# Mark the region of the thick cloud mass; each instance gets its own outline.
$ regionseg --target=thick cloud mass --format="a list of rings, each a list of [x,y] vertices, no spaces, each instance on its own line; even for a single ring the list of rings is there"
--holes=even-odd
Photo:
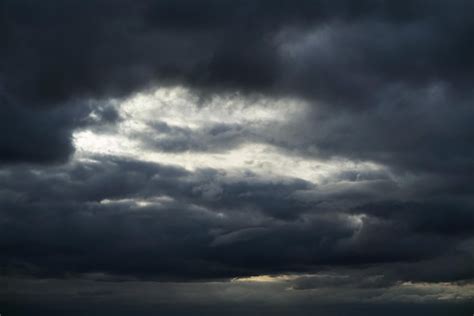
[[[323,313],[337,313],[328,304],[403,306],[398,304],[440,304],[439,314],[472,306],[474,295],[474,192],[471,179],[474,172],[474,114],[472,84],[474,78],[473,1],[356,1],[218,0],[59,1],[3,0],[0,4],[0,280],[0,304],[14,306],[78,304],[168,304],[160,310],[173,310],[173,304],[189,304],[177,314],[196,314],[202,306],[267,305],[301,306],[301,315],[319,303]]]

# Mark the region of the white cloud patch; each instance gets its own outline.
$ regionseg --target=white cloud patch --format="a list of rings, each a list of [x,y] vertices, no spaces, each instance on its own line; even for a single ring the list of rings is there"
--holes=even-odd
[[[179,87],[158,89],[152,92],[140,93],[120,102],[116,101],[121,120],[115,125],[109,128],[96,129],[92,127],[76,131],[73,137],[76,150],[76,158],[85,158],[92,155],[113,155],[183,167],[189,170],[208,168],[223,170],[230,174],[241,174],[249,172],[266,177],[293,177],[320,184],[331,182],[335,175],[345,171],[358,173],[384,171],[383,167],[371,162],[352,161],[345,159],[318,159],[300,155],[279,145],[293,142],[298,135],[293,135],[299,122],[303,122],[309,110],[308,105],[302,101],[291,99],[270,99],[262,96],[250,97],[235,95],[215,96],[209,99],[201,100],[189,90]],[[202,189],[204,195],[211,199],[219,193],[219,187],[209,186]]]

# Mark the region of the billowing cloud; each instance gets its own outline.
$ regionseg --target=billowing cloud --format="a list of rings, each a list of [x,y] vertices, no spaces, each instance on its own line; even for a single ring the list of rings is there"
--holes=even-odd
[[[316,307],[328,314],[357,307],[356,314],[381,306],[407,308],[438,306],[439,315],[472,307],[474,269],[473,154],[473,25],[471,1],[411,1],[402,3],[376,0],[352,1],[186,1],[107,1],[45,1],[5,0],[0,7],[0,260],[2,288],[0,302],[16,313],[18,302],[33,306],[114,304],[124,301],[132,305],[159,306],[162,312],[184,303],[183,315],[207,306],[220,306],[207,315],[237,303],[273,315],[268,306],[288,306],[287,314],[296,305],[301,315]]]

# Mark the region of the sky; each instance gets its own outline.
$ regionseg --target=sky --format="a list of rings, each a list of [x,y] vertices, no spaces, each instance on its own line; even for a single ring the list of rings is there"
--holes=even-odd
[[[0,313],[7,316],[46,315],[321,315],[471,315],[474,311],[474,95],[472,85],[474,78],[474,2],[466,0],[441,1],[337,0],[1,0],[0,13]]]

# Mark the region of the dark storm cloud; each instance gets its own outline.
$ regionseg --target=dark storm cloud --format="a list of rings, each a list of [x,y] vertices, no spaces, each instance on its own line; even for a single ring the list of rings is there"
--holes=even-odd
[[[82,114],[78,111],[67,109],[55,109],[47,111],[39,111],[31,108],[18,106],[5,101],[1,106],[0,111],[0,162],[12,162],[25,161],[46,162],[65,161],[73,150],[73,147],[70,141],[70,130],[75,125],[75,121],[81,119]]]
[[[400,120],[392,120],[390,110],[379,109],[379,105],[408,92],[441,83],[449,87],[450,93],[440,106],[447,108],[470,103],[469,87],[472,79],[473,27],[469,12],[473,9],[470,1],[455,1],[448,4],[442,1],[398,3],[383,1],[301,1],[297,3],[286,1],[133,1],[42,1],[3,1],[0,9],[2,46],[0,71],[2,92],[15,108],[46,108],[73,100],[96,98],[120,97],[155,84],[181,84],[194,86],[204,93],[234,90],[293,95],[348,109],[363,109],[369,117],[376,116],[376,122],[359,121],[360,112],[355,115],[357,125],[369,123],[370,128],[340,142],[341,130],[333,131],[335,138],[314,141],[323,151],[344,156],[354,151],[348,144],[360,145],[358,158],[365,153],[370,159],[379,160],[395,151],[395,159],[403,159],[402,165],[420,164],[409,157],[401,157],[415,140],[423,144],[421,155],[444,155],[437,148],[454,148],[459,160],[473,155],[464,145],[471,126],[463,124],[472,117],[471,109],[456,109],[450,115],[447,129],[437,128],[430,134],[431,125],[408,126],[419,137],[398,141],[392,140],[405,134],[398,129],[399,123],[406,126],[403,117],[411,118],[418,113],[418,95],[409,96],[392,107],[403,109]],[[19,133],[16,139],[2,141],[5,160],[40,161],[65,159],[71,150],[69,135],[76,125],[65,124],[67,117],[51,124],[55,151],[45,146],[49,156],[33,156],[37,151],[29,134]],[[23,118],[14,125],[27,125],[29,130],[41,132],[41,121],[25,122]],[[389,146],[400,145],[390,151],[377,148],[381,142]],[[38,143],[48,143],[48,137],[37,132]],[[385,131],[384,117],[397,124]],[[454,132],[448,126],[461,126]],[[347,119],[353,119],[350,111]]]
[[[220,183],[219,173],[204,170],[195,174],[191,174],[181,169],[157,166],[153,164],[118,160],[82,164],[56,169],[13,169],[2,172],[2,183],[6,184],[2,190],[2,258],[9,264],[30,267],[37,266],[39,271],[54,275],[72,272],[106,271],[111,273],[181,278],[206,277],[210,278],[252,273],[242,267],[220,263],[220,257],[227,255],[218,249],[224,238],[227,244],[240,241],[223,236],[242,229],[268,225],[273,221],[258,213],[288,217],[297,215],[282,213],[285,205],[288,212],[293,202],[289,196],[296,190],[309,188],[308,184],[296,181],[278,184],[252,179],[235,181],[231,184]],[[137,205],[135,200],[147,200],[151,204],[144,206]],[[278,192],[283,196],[271,197],[271,191]],[[152,199],[166,195],[165,202]],[[124,259],[131,256],[135,258],[133,262]],[[213,255],[218,255],[217,259],[210,259]],[[235,196],[240,196],[239,201],[235,201]]]
[[[391,282],[414,279],[413,270],[422,269],[425,274],[416,274],[419,281],[440,279],[447,281],[474,277],[469,264],[456,270],[451,268],[430,270],[425,267],[444,258],[472,262],[472,251],[461,246],[470,232],[466,230],[447,230],[441,219],[445,217],[443,210],[413,204],[410,211],[403,207],[395,207],[396,213],[387,202],[374,211],[364,203],[373,195],[362,194],[362,199],[350,192],[345,195],[343,189],[335,196],[322,194],[324,201],[307,199],[304,195],[312,192],[318,197],[318,187],[298,179],[266,180],[251,174],[236,177],[214,170],[207,169],[190,172],[183,169],[109,157],[98,157],[96,161],[71,163],[62,167],[11,168],[0,173],[3,186],[1,192],[1,256],[8,273],[44,276],[66,276],[71,274],[99,272],[108,274],[167,280],[215,279],[260,274],[316,271],[325,266],[346,267],[365,265],[394,265],[378,273],[391,273]],[[460,211],[459,220],[465,223],[470,214]],[[422,262],[407,268],[397,263]]]
[[[473,155],[472,146],[468,146],[472,139],[471,121],[474,114],[472,110],[472,95],[461,97],[456,96],[455,87],[448,87],[441,84],[419,90],[410,88],[405,86],[394,88],[390,94],[383,96],[380,101],[369,110],[356,113],[339,112],[335,113],[330,112],[319,119],[315,119],[315,123],[320,123],[321,132],[308,136],[308,143],[316,144],[320,155],[337,155],[359,159],[375,160],[399,170],[397,172],[409,171],[424,173],[442,173],[449,177],[462,176],[468,170],[473,170]]]
[[[380,291],[406,281],[471,283],[474,277],[473,227],[474,119],[472,84],[474,78],[473,1],[270,1],[211,1],[124,1],[51,1],[5,0],[0,3],[0,258],[2,275],[67,278],[100,275],[117,280],[149,280],[174,281],[219,280],[253,275],[289,273],[314,274],[296,279],[291,286],[301,292],[330,287]],[[132,135],[148,148],[174,153],[226,152],[248,142],[270,144],[287,157],[348,160],[379,163],[381,171],[342,170],[315,184],[301,179],[265,177],[248,172],[237,175],[210,168],[193,170],[107,156],[67,162],[74,151],[72,133],[82,127],[104,130],[123,119],[112,101],[159,86],[185,86],[201,97],[231,93],[274,98],[287,97],[305,101],[311,106],[304,117],[275,126],[254,126],[215,122],[196,129],[172,126],[158,118],[149,127],[152,132]],[[82,296],[108,296],[107,292],[91,290]],[[323,277],[313,275],[322,271],[329,272]]]
[[[127,1],[111,2],[106,0],[90,2],[77,1],[59,2],[5,1],[2,5],[2,36],[6,47],[2,52],[2,77],[8,92],[39,104],[57,103],[74,97],[122,95],[158,80],[195,84],[212,90],[220,86],[236,89],[267,90],[275,88],[320,98],[327,94],[335,98],[346,98],[356,103],[372,94],[372,90],[377,89],[392,81],[428,83],[435,79],[469,80],[472,67],[470,37],[472,27],[468,12],[473,7],[469,1],[456,1],[448,7],[438,0],[428,3],[413,1],[408,4],[395,4],[385,1],[363,1],[355,4],[350,1],[301,1],[296,4],[286,1],[207,1],[196,3],[192,1]],[[309,46],[297,56],[282,56],[278,54],[280,45],[290,44],[322,26],[329,27],[330,38],[324,47]],[[280,32],[296,28],[295,32],[284,32],[289,38],[277,36]]]

